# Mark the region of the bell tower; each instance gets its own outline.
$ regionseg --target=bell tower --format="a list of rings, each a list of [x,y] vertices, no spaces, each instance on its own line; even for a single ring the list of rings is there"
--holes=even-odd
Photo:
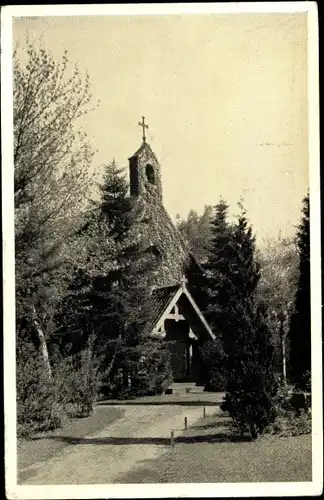
[[[139,149],[129,159],[130,183],[130,195],[136,197],[143,196],[148,201],[162,204],[162,194],[161,171],[161,167],[157,159],[150,146],[146,141],[145,130],[148,126],[145,122],[145,117],[142,117],[142,122],[139,123],[143,130],[142,143]]]

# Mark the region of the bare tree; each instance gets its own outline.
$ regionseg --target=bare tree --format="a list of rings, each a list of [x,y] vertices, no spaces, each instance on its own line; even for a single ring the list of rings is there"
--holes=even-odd
[[[265,300],[269,307],[269,315],[270,325],[275,342],[279,348],[281,355],[281,364],[282,380],[286,383],[287,371],[287,337],[289,329],[290,320],[294,307],[294,299],[296,291],[298,272],[298,258],[294,239],[282,238],[279,234],[278,238],[268,239],[264,248],[259,253],[259,258],[261,266],[261,277],[258,288],[258,294]]]
[[[77,67],[70,71],[66,51],[59,62],[54,61],[48,52],[28,45],[27,60],[24,64],[16,49],[13,56],[14,77],[13,81],[14,105],[14,185],[15,207],[16,280],[17,302],[17,326],[19,331],[19,319],[28,318],[37,337],[47,373],[51,377],[51,370],[46,341],[46,327],[50,322],[47,305],[53,306],[60,293],[60,286],[64,280],[63,263],[71,256],[67,248],[69,238],[81,221],[91,187],[90,165],[94,154],[87,139],[86,135],[78,125],[78,119],[90,111],[91,94],[88,74],[82,75]]]

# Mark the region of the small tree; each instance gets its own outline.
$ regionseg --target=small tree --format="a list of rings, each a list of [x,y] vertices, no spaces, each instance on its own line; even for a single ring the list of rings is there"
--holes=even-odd
[[[245,211],[241,206],[241,212],[233,229],[231,240],[232,244],[231,259],[228,266],[227,280],[230,284],[231,296],[227,304],[228,323],[224,346],[226,357],[226,395],[224,407],[229,412],[240,431],[249,434],[253,440],[275,419],[275,410],[274,399],[277,389],[273,363],[273,348],[266,320],[266,307],[261,304],[257,307],[255,293],[260,276],[259,267],[255,258],[255,239],[247,220]]]
[[[58,393],[58,399],[65,410],[70,416],[80,418],[87,417],[92,413],[94,404],[97,400],[100,387],[100,376],[98,362],[94,352],[94,336],[91,336],[84,349],[76,355],[68,357],[62,358],[55,364],[55,377],[56,389]]]
[[[51,377],[51,368],[48,350],[48,340],[52,332],[52,321],[57,303],[61,298],[69,278],[65,264],[67,255],[73,259],[69,249],[69,237],[81,223],[83,210],[88,193],[91,188],[89,173],[93,154],[85,134],[77,126],[77,119],[88,112],[91,95],[88,76],[83,77],[77,68],[68,78],[68,62],[66,52],[57,64],[45,50],[28,46],[26,65],[22,63],[16,51],[14,55],[14,173],[16,286],[17,338],[19,343],[21,330],[27,327],[32,341],[39,347],[47,375]]]
[[[17,422],[17,428],[18,436],[28,437],[31,433],[55,429],[61,425],[62,416],[60,407],[58,403],[56,389],[52,379],[48,378],[48,374],[44,369],[43,360],[41,355],[31,343],[25,341],[17,346],[16,359],[17,368],[16,373]]]
[[[255,313],[245,305],[243,310],[237,309],[239,317],[236,333],[237,337],[235,348],[227,357],[226,384],[226,395],[222,408],[230,413],[235,425],[241,433],[246,434],[254,440],[264,432],[268,425],[273,422],[276,416],[276,411],[274,399],[277,392],[277,385],[273,365],[273,349],[263,307],[259,307]]]

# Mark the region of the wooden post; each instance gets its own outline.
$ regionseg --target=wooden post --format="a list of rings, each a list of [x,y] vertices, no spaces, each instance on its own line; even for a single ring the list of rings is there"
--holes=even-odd
[[[203,410],[203,418],[206,418],[206,408],[204,405]]]
[[[184,420],[184,425],[186,431],[187,429],[187,417],[185,417]]]
[[[171,447],[174,448],[174,432],[172,429],[171,434]]]

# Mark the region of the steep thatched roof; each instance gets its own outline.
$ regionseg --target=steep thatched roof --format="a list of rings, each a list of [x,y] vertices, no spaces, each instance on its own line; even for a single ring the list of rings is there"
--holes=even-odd
[[[162,203],[151,202],[148,191],[145,195],[134,198],[134,204],[133,208],[136,221],[136,228],[139,237],[144,247],[148,248],[156,248],[162,257],[160,276],[157,279],[157,286],[169,286],[180,282],[189,254],[187,246],[180,233],[171,220]]]

